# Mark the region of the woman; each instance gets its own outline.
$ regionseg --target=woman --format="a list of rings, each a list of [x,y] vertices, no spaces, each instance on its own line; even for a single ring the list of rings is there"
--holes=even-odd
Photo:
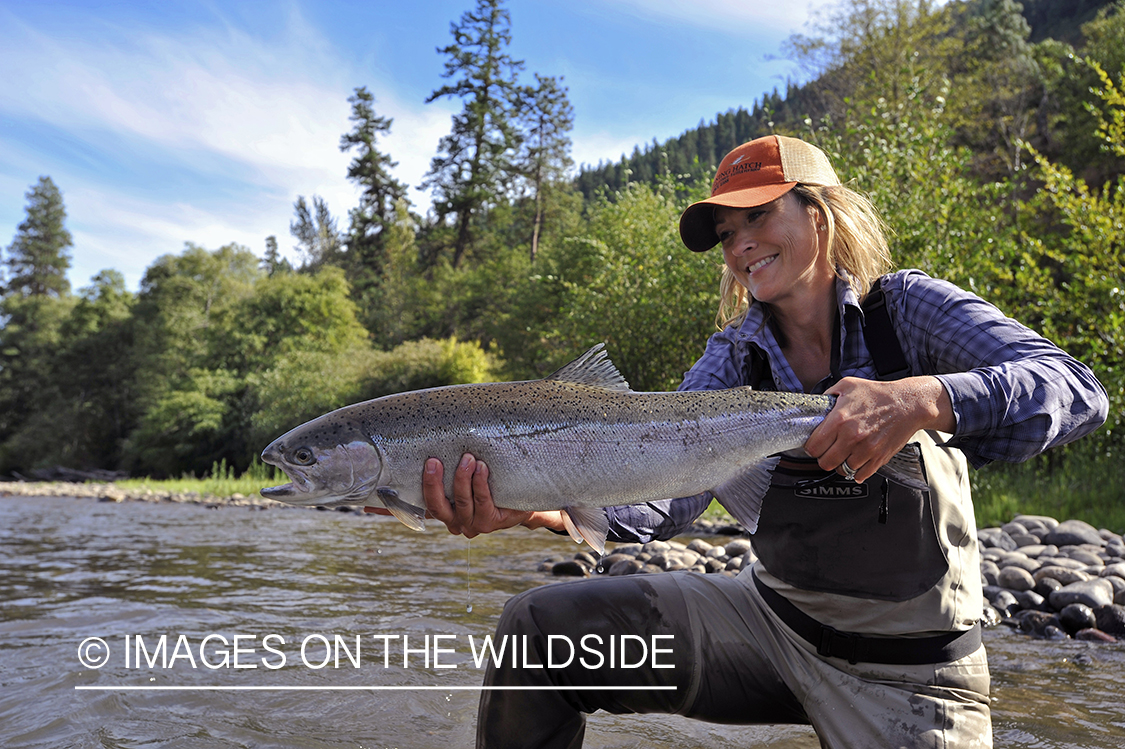
[[[581,643],[589,659],[572,658],[564,668],[491,667],[484,684],[548,689],[483,691],[478,726],[478,746],[580,747],[586,712],[670,712],[723,723],[811,723],[825,746],[990,746],[989,677],[978,622],[982,608],[979,560],[965,461],[1020,460],[1088,433],[1104,422],[1108,407],[1104,391],[1086,367],[983,300],[914,270],[892,273],[880,222],[869,202],[841,184],[823,152],[798,139],[767,135],[732,150],[718,167],[710,198],[690,206],[680,218],[681,237],[688,248],[701,253],[719,243],[725,260],[720,313],[726,324],[683,380],[682,390],[740,386],[836,395],[836,405],[797,455],[784,455],[775,472],[753,543],[760,561],[737,576],[674,574],[607,578],[548,586],[514,597],[506,607],[497,634],[526,635],[540,658],[554,658],[551,643]],[[429,460],[423,482],[428,509],[453,532],[473,536],[517,524],[563,530],[560,514],[499,510],[490,501],[487,466],[466,455],[456,470],[453,499],[444,497],[441,463]],[[706,496],[607,509],[613,540],[671,538],[689,526],[711,500]],[[875,473],[896,455],[920,462],[930,490],[911,489]],[[606,660],[612,644],[635,651]]]

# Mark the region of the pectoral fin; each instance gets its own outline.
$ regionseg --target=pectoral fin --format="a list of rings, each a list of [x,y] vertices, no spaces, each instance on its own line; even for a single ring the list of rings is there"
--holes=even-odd
[[[601,508],[565,507],[562,511],[562,515],[567,531],[577,544],[585,540],[595,550],[600,554],[604,553],[609,524],[605,511]]]
[[[753,465],[743,473],[712,490],[719,502],[752,534],[756,531],[761,511],[762,501],[770,486],[773,472],[780,458],[775,456],[767,458]]]
[[[424,525],[425,509],[411,504],[401,499],[397,493],[389,487],[377,487],[376,492],[386,509],[390,511],[393,516],[408,527],[416,531],[424,531]]]

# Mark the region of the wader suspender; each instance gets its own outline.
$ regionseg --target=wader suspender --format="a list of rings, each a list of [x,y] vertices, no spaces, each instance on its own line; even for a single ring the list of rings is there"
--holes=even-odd
[[[910,375],[909,367],[894,329],[881,285],[882,279],[877,277],[861,306],[864,316],[862,331],[880,381],[900,380]],[[746,376],[744,381],[756,390],[775,390],[768,358],[756,345],[751,344],[744,365]]]

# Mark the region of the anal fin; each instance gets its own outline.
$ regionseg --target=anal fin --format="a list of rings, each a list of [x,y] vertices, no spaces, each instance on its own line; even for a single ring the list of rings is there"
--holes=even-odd
[[[562,517],[567,530],[576,543],[581,543],[584,539],[595,550],[600,554],[604,553],[609,527],[608,519],[604,509],[600,508],[571,507],[562,508]]]
[[[415,506],[401,499],[396,491],[388,487],[377,487],[376,493],[388,511],[401,522],[414,531],[424,531],[425,509]]]
[[[770,486],[772,474],[780,458],[775,456],[764,459],[749,467],[746,471],[712,490],[718,500],[751,534],[756,531],[761,511],[762,501]]]

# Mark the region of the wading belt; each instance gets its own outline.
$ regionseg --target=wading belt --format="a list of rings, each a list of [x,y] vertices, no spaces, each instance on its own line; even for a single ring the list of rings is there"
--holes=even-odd
[[[763,583],[751,572],[758,591],[770,607],[786,625],[816,648],[818,655],[845,659],[850,663],[873,663],[903,665],[918,665],[951,662],[972,654],[982,645],[980,622],[968,630],[920,638],[898,638],[875,637],[839,631],[821,623],[804,613],[783,596]]]

